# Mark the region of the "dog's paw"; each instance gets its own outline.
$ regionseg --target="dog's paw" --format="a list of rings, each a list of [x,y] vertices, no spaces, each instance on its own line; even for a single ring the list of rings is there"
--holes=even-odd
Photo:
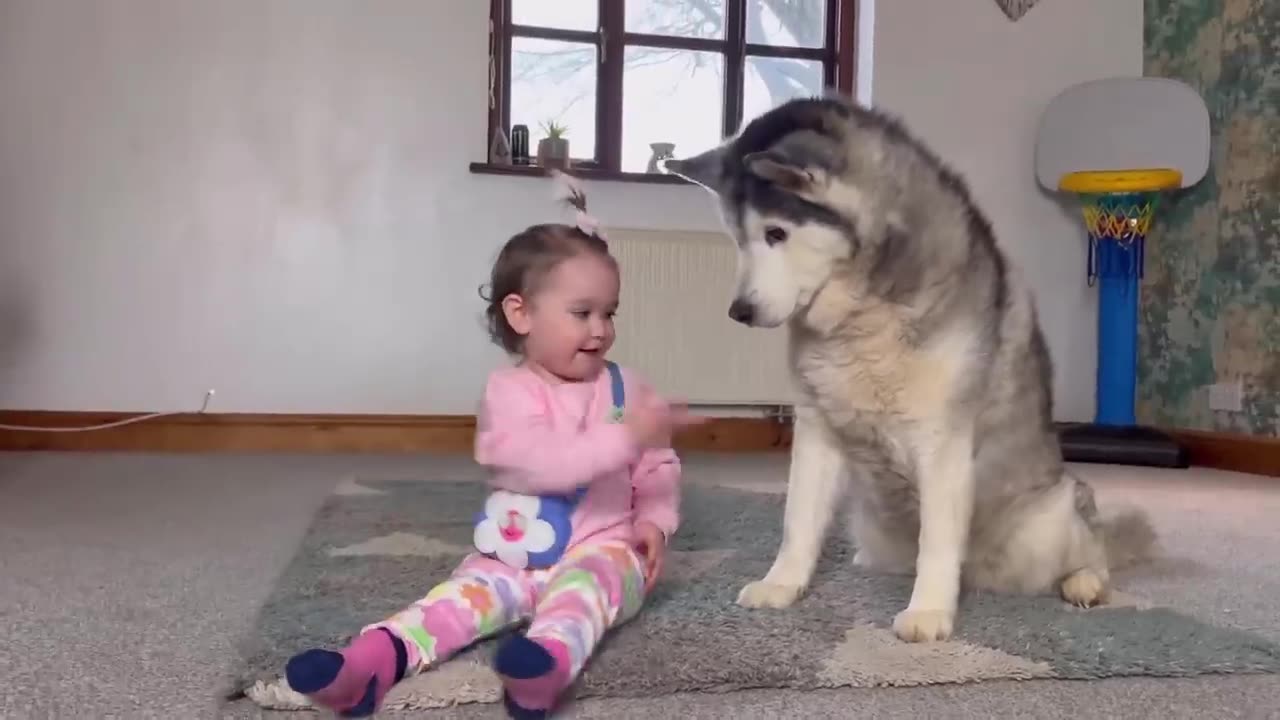
[[[945,610],[918,610],[909,608],[900,612],[894,619],[893,628],[898,637],[907,642],[927,642],[948,640],[953,632],[954,612]]]
[[[784,585],[763,580],[750,583],[743,587],[736,602],[741,606],[754,609],[765,608],[772,608],[777,609],[789,607],[803,594],[804,588],[800,586]]]
[[[1061,595],[1066,602],[1081,608],[1088,608],[1105,602],[1107,598],[1107,585],[1095,571],[1088,569],[1082,569],[1073,573],[1063,580],[1060,587]]]

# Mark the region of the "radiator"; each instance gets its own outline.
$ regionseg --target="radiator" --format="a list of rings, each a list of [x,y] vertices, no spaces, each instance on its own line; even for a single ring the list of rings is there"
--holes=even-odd
[[[698,405],[791,405],[795,400],[786,361],[786,329],[747,328],[731,320],[727,314],[736,281],[736,250],[725,234],[713,232],[608,228],[610,248],[621,268],[622,285],[616,342],[610,356],[640,372],[662,393]]]

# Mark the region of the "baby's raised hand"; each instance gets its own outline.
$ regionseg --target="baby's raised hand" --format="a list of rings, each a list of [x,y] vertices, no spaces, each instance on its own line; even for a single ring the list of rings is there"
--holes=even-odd
[[[645,396],[626,409],[624,422],[631,431],[636,443],[644,448],[664,447],[670,445],[673,432],[681,428],[701,424],[706,419],[692,414],[684,404],[671,404],[656,396]]]

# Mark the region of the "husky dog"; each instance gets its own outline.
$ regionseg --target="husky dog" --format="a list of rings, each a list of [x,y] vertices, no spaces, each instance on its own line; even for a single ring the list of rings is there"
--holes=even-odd
[[[838,95],[792,100],[764,114],[711,151],[664,164],[669,171],[706,188],[717,198],[722,220],[739,248],[739,284],[727,314],[742,325],[760,327],[788,325],[790,366],[799,391],[781,545],[769,573],[742,588],[737,602],[749,608],[786,608],[806,592],[831,522],[847,489],[856,563],[871,570],[915,575],[910,601],[892,623],[898,637],[915,643],[951,637],[961,587],[1021,593],[1059,592],[1066,601],[1086,608],[1107,601],[1110,569],[1146,554],[1156,537],[1142,513],[1130,512],[1104,520],[1095,506],[1091,487],[1066,472],[1051,415],[1051,364],[1031,294],[995,240],[992,228],[961,179],[895,119]]]

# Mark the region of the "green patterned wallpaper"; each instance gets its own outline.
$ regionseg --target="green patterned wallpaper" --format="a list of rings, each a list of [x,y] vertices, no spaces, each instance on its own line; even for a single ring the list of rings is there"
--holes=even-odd
[[[1145,0],[1145,75],[1178,78],[1199,89],[1209,108],[1213,130],[1213,148],[1210,172],[1198,186],[1166,200],[1149,240],[1140,324],[1138,410],[1140,423],[1275,436],[1280,398],[1280,196],[1280,0]],[[1209,410],[1207,385],[1239,378],[1244,384],[1242,413]]]

